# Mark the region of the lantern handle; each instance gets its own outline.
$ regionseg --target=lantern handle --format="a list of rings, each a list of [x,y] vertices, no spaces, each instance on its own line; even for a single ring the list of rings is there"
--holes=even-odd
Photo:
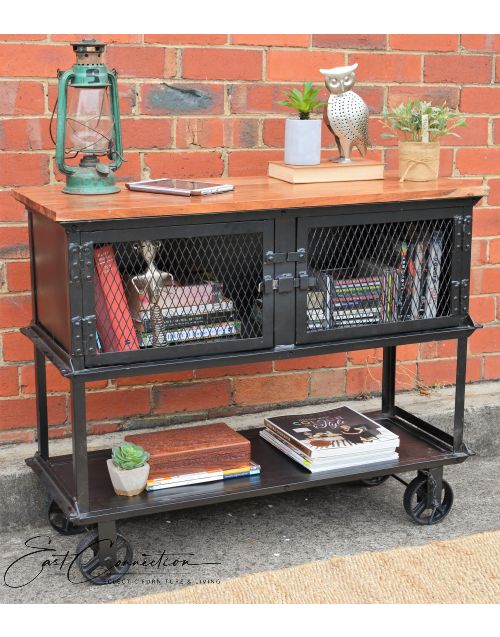
[[[111,86],[112,110],[113,116],[114,138],[114,142],[115,148],[113,149],[114,159],[108,166],[114,171],[115,171],[121,166],[124,160],[123,157],[123,152],[121,131],[119,107],[118,88],[116,74],[117,76],[116,70],[108,71],[108,76]]]
[[[65,162],[66,122],[67,88],[70,80],[76,76],[72,69],[71,69],[66,71],[59,76],[59,80],[57,104],[57,123],[56,146],[56,162],[59,170],[66,175],[70,175],[76,172],[76,167],[69,166]]]

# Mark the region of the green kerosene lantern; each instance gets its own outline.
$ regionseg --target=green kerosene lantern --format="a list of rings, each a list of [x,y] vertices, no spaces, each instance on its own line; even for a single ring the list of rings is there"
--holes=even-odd
[[[56,143],[56,158],[58,169],[66,175],[66,185],[62,192],[72,194],[107,194],[119,192],[120,188],[116,185],[114,172],[119,168],[123,161],[116,70],[109,71],[102,60],[105,44],[92,39],[85,39],[71,45],[76,54],[76,62],[71,69],[58,74],[57,134]],[[76,166],[68,165],[66,161],[74,158],[81,154],[80,164]],[[105,156],[111,161],[104,163],[100,160]]]

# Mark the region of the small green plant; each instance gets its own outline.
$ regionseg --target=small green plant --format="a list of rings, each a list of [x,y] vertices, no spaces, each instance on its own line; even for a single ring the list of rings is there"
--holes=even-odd
[[[402,103],[390,112],[385,110],[383,114],[386,126],[400,132],[406,141],[422,142],[422,116],[427,114],[428,120],[429,141],[434,141],[445,135],[449,134],[459,137],[457,133],[451,132],[454,128],[467,126],[465,119],[457,112],[450,109],[445,103],[441,106],[434,106],[429,102],[417,100],[409,100],[406,105]],[[392,137],[392,135],[385,132],[384,137]]]
[[[304,120],[310,119],[310,114],[317,108],[325,104],[317,98],[320,88],[313,88],[312,82],[304,82],[301,92],[298,88],[293,88],[286,93],[286,100],[282,100],[277,103],[291,108],[297,110],[299,115],[299,119]]]
[[[118,467],[124,470],[129,470],[139,468],[145,465],[151,455],[143,449],[144,448],[133,443],[124,442],[117,446],[112,447],[112,459],[114,464]]]

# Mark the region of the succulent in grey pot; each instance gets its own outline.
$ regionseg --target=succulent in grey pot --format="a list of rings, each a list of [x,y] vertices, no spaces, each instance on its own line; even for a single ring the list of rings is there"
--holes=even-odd
[[[149,474],[150,468],[148,462],[150,455],[143,447],[128,442],[124,442],[117,446],[112,447],[112,458],[107,460],[108,469],[115,493],[118,495],[131,496],[141,493],[145,488]]]

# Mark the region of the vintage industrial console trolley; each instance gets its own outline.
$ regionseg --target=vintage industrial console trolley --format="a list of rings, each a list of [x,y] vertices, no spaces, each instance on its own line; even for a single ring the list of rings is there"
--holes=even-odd
[[[62,534],[89,531],[77,548],[80,571],[95,584],[118,581],[128,570],[133,548],[116,530],[117,519],[356,480],[375,485],[402,472],[416,471],[418,476],[405,487],[404,508],[417,523],[432,524],[443,519],[452,506],[453,492],[443,478],[443,465],[462,462],[471,454],[463,441],[464,394],[467,340],[477,327],[468,314],[472,210],[485,191],[462,180],[402,184],[392,178],[379,181],[329,184],[289,185],[271,178],[235,178],[236,192],[201,198],[186,198],[131,192],[89,197],[62,194],[60,186],[19,189],[14,194],[28,209],[32,268],[33,320],[23,332],[35,346],[38,435],[38,452],[26,461],[46,486],[50,497],[49,520]],[[398,461],[310,474],[260,438],[256,429],[241,432],[252,442],[252,458],[263,467],[259,476],[156,491],[129,498],[115,495],[105,466],[111,450],[87,452],[85,385],[90,381],[182,369],[227,365],[370,348],[384,348],[381,410],[369,415],[398,434],[401,442]],[[232,300],[234,333],[182,341],[143,341],[128,350],[111,345],[103,348],[98,328],[94,263],[95,250],[112,245],[119,273],[124,281],[144,272],[147,265],[141,253],[141,242],[154,242],[156,265],[186,285],[208,278],[219,285],[224,298]],[[361,262],[381,263],[381,271],[395,272],[395,247],[418,245],[435,241],[435,278],[427,278],[426,295],[413,297],[413,308],[380,314],[379,319],[328,322],[324,317],[325,271],[343,272],[352,278]],[[399,345],[444,339],[457,340],[457,361],[454,430],[452,436],[395,405],[396,350]],[[72,455],[50,457],[49,447],[45,362],[48,358],[71,383]],[[422,263],[425,277],[433,263]]]

